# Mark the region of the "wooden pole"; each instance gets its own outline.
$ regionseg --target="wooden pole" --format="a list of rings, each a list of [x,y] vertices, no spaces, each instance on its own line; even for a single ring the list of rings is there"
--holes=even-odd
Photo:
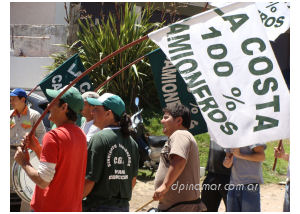
[[[145,58],[145,55],[137,59],[120,70],[114,74],[108,79],[98,86],[94,91],[96,92],[101,88],[115,77],[121,73],[125,70],[132,66],[134,64],[135,64]]]
[[[153,198],[152,200],[148,202],[136,210],[134,211],[137,212],[139,211],[154,201]]]
[[[272,170],[275,171],[276,166],[277,162],[277,158],[275,158]],[[282,138],[279,142],[278,146],[278,150],[280,150],[283,145],[282,144]]]
[[[206,10],[208,6],[208,2],[206,2],[205,6],[202,11],[201,13],[205,11],[206,11]]]

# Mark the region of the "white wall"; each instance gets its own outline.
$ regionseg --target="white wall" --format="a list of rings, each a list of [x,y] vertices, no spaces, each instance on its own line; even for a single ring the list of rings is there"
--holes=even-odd
[[[65,15],[64,2],[11,2],[10,5],[10,24],[39,24],[66,24],[66,21],[64,19]],[[68,7],[69,3],[67,3]]]
[[[18,88],[31,89],[35,87],[41,80],[43,80],[46,75],[46,69],[41,67],[43,66],[47,66],[52,64],[53,62],[52,58],[46,57],[17,57],[11,56],[10,59],[10,88]]]

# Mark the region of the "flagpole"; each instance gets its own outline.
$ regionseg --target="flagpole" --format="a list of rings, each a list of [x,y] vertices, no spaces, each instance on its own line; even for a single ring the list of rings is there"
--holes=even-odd
[[[275,171],[275,170],[277,163],[277,157],[275,157],[275,158],[272,170]],[[279,142],[278,146],[278,150],[281,150],[282,144],[282,138]]]
[[[132,65],[137,63],[143,59],[144,59],[146,55],[143,56],[137,59],[120,70],[114,74],[108,79],[98,86],[94,91],[96,92],[101,88],[107,83],[113,79],[115,77],[125,70],[132,66]]]
[[[205,6],[202,11],[201,13],[205,11],[207,9],[209,2],[206,2]]]
[[[27,95],[27,97],[31,95],[32,92],[36,90],[36,89],[39,85],[39,84],[35,86],[36,87],[32,89]],[[11,119],[16,110],[14,110],[10,116]]]
[[[89,73],[98,66],[102,64],[108,60],[109,59],[113,57],[127,49],[147,39],[148,39],[148,35],[145,36],[130,43],[124,46],[110,54],[105,57],[104,58],[93,65],[79,76],[75,79],[68,85],[67,85],[61,93],[55,98],[51,101],[43,113],[37,121],[33,127],[30,133],[29,132],[29,137],[31,137],[39,124],[46,114],[56,101],[60,99],[63,94],[71,87],[75,84],[81,79]]]

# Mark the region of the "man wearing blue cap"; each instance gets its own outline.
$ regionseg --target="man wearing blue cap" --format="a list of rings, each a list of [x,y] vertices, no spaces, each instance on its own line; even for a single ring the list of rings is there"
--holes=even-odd
[[[32,128],[40,117],[40,113],[30,108],[26,105],[26,101],[27,97],[26,91],[20,88],[17,88],[10,92],[10,103],[13,109],[10,113],[11,116],[10,121],[10,143],[11,147],[10,152],[10,169],[11,171],[14,159],[14,155],[16,151],[15,148],[16,145],[20,145],[21,141],[26,133],[30,132]],[[35,130],[35,136],[41,141],[46,131],[42,121]],[[28,203],[22,200],[21,207],[21,211],[30,211],[30,207]],[[12,188],[12,178],[11,176],[10,192],[14,194],[14,190]]]
[[[137,143],[132,138],[129,134],[129,127],[131,124],[130,116],[125,113],[125,105],[123,101],[119,96],[109,93],[105,93],[97,99],[93,98],[87,98],[87,102],[91,105],[95,106],[93,112],[94,123],[101,131],[93,135],[89,143],[88,150],[88,156],[84,192],[84,197],[87,196],[83,201],[84,211],[99,212],[129,212],[129,202],[131,198],[133,188],[136,182],[136,178],[138,171],[139,156]]]
[[[64,93],[59,100],[55,101],[50,109],[49,119],[56,124],[56,128],[46,133],[43,139],[42,149],[35,138],[26,137],[25,144],[37,154],[40,159],[38,170],[33,168],[20,147],[18,149],[15,155],[15,159],[24,170],[29,177],[36,185],[36,187],[30,204],[33,211],[40,212],[78,212],[82,211],[82,203],[84,182],[86,167],[87,153],[86,138],[83,132],[75,123],[77,116],[81,111],[84,103],[80,93],[76,88],[72,87]],[[46,89],[46,93],[53,98],[57,97],[63,89],[57,90]]]

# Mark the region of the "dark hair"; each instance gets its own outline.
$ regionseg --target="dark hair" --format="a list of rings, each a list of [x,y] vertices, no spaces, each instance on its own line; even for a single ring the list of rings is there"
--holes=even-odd
[[[25,98],[25,105],[27,102],[27,98],[23,96],[18,96],[19,99],[24,98]]]
[[[121,131],[121,132],[124,138],[125,137],[129,137],[130,135],[130,128],[132,124],[130,116],[124,112],[121,117],[117,115],[112,111],[114,118],[115,121],[120,123]],[[112,109],[110,109],[105,106],[103,106],[106,111],[110,110]]]
[[[183,104],[175,103],[176,104],[172,104],[163,109],[163,112],[168,113],[174,118],[181,117],[182,117],[182,124],[185,128],[189,129],[191,121],[191,117],[190,110],[185,106]]]
[[[70,120],[76,122],[77,120],[77,114],[68,106],[67,110],[68,110],[66,113],[66,117]],[[59,99],[59,107],[63,105],[63,104],[67,102],[63,101],[65,100]]]

